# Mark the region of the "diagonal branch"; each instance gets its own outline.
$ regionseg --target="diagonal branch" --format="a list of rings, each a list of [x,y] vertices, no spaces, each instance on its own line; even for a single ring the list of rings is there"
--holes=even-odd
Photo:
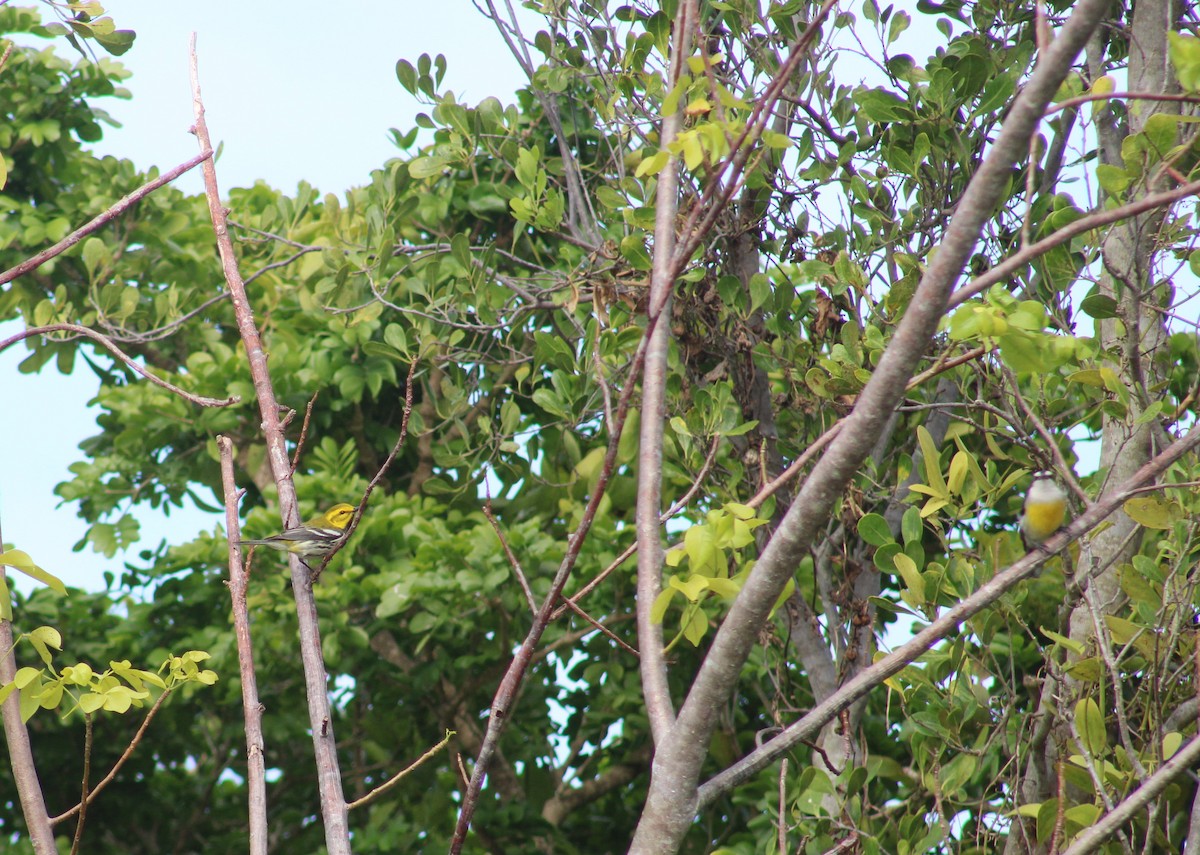
[[[1011,166],[1026,152],[1029,138],[1075,58],[1107,10],[1108,0],[1081,0],[1051,46],[1043,54],[1026,87],[1020,92],[992,149],[963,194],[937,254],[933,256],[895,334],[842,430],[814,467],[744,585],[714,639],[667,739],[658,745],[649,795],[630,850],[635,853],[672,852],[677,849],[699,808],[698,777],[721,708],[732,693],[759,632],[796,564],[832,511],[846,484],[853,478],[892,413],[945,312],[949,296],[1010,177]]]
[[[213,151],[206,147],[200,154],[177,166],[117,201],[105,211],[52,246],[40,252],[23,262],[0,274],[0,284],[4,284],[35,269],[73,246],[85,237],[99,229],[155,190],[169,183],[194,167],[210,159]]]
[[[977,590],[941,615],[907,642],[863,671],[802,718],[699,788],[698,804],[702,808],[760,771],[782,754],[803,741],[812,738],[843,709],[901,670],[966,620],[994,602],[1021,580],[1030,576],[1050,557],[1093,528],[1121,507],[1128,498],[1138,494],[1143,486],[1154,482],[1171,464],[1200,447],[1199,425],[1144,466],[1119,490],[1109,493],[1039,547],[984,584]]]
[[[34,336],[57,332],[67,332],[94,340],[106,348],[124,364],[149,381],[196,405],[210,407],[223,407],[232,405],[240,402],[240,396],[233,396],[223,399],[217,399],[192,394],[156,376],[122,351],[113,340],[89,328],[74,324],[63,323],[38,327],[28,328],[6,339],[0,341],[0,352],[19,341]]]

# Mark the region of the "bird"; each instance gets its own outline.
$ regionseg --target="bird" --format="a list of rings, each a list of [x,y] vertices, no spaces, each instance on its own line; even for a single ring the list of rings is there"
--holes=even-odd
[[[269,538],[244,540],[239,541],[241,546],[260,545],[298,555],[303,559],[326,556],[332,552],[345,535],[346,528],[357,508],[347,503],[338,503],[298,527],[288,529]]]
[[[1054,479],[1053,474],[1045,469],[1036,471],[1025,498],[1019,522],[1020,533],[1026,549],[1030,549],[1044,542],[1062,526],[1066,518],[1067,504],[1067,494]]]

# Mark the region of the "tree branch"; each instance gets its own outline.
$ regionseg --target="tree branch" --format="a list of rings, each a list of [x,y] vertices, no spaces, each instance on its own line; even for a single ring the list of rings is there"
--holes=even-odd
[[[247,603],[248,573],[241,556],[238,503],[243,491],[238,490],[234,478],[232,441],[227,436],[217,436],[220,457],[221,475],[225,504],[230,577],[229,586],[237,650],[245,726],[249,824],[249,852],[253,855],[267,855],[268,835],[264,748],[265,743],[262,729],[263,707],[258,695]]]
[[[119,200],[102,213],[52,246],[40,252],[23,262],[0,274],[0,284],[4,284],[35,269],[73,246],[85,237],[99,229],[155,190],[169,183],[194,167],[210,159],[212,155],[211,148],[204,148],[201,153],[142,186]]]
[[[1111,811],[1076,836],[1062,855],[1083,855],[1097,851],[1101,843],[1117,831],[1121,825],[1130,819],[1147,804],[1161,793],[1178,777],[1192,770],[1200,759],[1200,736],[1194,736],[1192,740],[1166,761],[1135,790]],[[1190,835],[1187,852],[1193,851]]]
[[[289,554],[293,593],[297,607],[300,647],[326,843],[330,855],[350,855],[349,829],[328,695],[326,674],[321,649],[319,624],[309,568],[294,554]],[[245,347],[259,406],[268,454],[277,487],[283,526],[288,529],[300,524],[295,491],[276,399],[267,366],[267,355],[256,327],[228,230],[226,210],[221,203],[214,166],[210,160],[204,163],[205,191],[224,274],[233,302],[238,329]],[[190,45],[190,70],[196,134],[203,151],[211,148],[199,83],[194,33]]]
[[[1081,0],[1016,99],[997,140],[964,193],[937,254],[932,257],[893,338],[840,432],[817,463],[746,581],[712,643],[667,739],[657,747],[649,795],[630,850],[635,853],[675,852],[700,804],[697,780],[716,721],[716,713],[731,694],[763,624],[795,566],[888,421],[946,309],[953,284],[958,279],[1010,175],[1011,166],[1026,152],[1028,140],[1079,51],[1108,8],[1108,0]],[[846,685],[861,685],[864,672]]]
[[[51,824],[47,813],[43,794],[33,757],[28,729],[21,716],[19,692],[11,692],[0,709],[9,756],[22,813],[36,855],[54,855],[57,851]],[[12,683],[17,675],[11,621],[0,617],[0,685]],[[5,570],[0,564],[0,584],[5,582]],[[4,542],[0,535],[0,549]]]
[[[663,320],[670,316],[675,277],[672,260],[675,244],[679,189],[679,159],[673,156],[659,175],[656,198],[653,267],[651,277],[649,303],[654,309],[651,318],[652,328],[643,373],[636,513],[638,564],[636,603],[639,659],[643,695],[655,745],[663,740],[676,717],[668,686],[662,623],[653,619],[651,611],[661,591],[663,556],[661,529],[663,439],[670,325]],[[683,0],[678,7],[674,25],[667,89],[673,89],[683,72],[698,17],[697,0]],[[661,146],[666,151],[682,127],[683,112],[677,107],[672,114],[662,116]]]
[[[1145,465],[1119,489],[1098,500],[1086,511],[1036,549],[985,583],[976,591],[945,612],[909,641],[862,672],[792,725],[699,788],[698,806],[702,808],[767,766],[784,752],[816,734],[822,726],[870,690],[897,673],[966,620],[994,602],[1021,580],[1033,574],[1044,561],[1093,528],[1122,506],[1125,500],[1139,493],[1142,486],[1151,483],[1173,463],[1200,446],[1200,429],[1200,424]]]
[[[240,402],[240,396],[233,396],[223,399],[218,399],[194,395],[156,376],[122,351],[114,341],[100,333],[80,325],[63,323],[38,327],[28,328],[6,339],[0,341],[0,352],[19,341],[34,336],[57,332],[67,332],[94,340],[103,346],[128,367],[152,383],[161,387],[198,406],[213,407],[223,407],[232,405]]]

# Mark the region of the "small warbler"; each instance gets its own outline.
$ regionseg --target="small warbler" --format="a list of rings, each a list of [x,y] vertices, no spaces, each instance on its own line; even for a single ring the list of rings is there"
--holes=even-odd
[[[353,505],[339,502],[323,513],[309,520],[299,527],[288,529],[279,534],[263,539],[239,541],[241,545],[261,545],[295,554],[304,559],[328,555],[339,544],[356,509]]]
[[[1055,481],[1051,472],[1043,471],[1035,472],[1024,502],[1023,509],[1019,522],[1022,539],[1027,549],[1042,543],[1057,531],[1063,524],[1066,518],[1067,504],[1067,494]]]

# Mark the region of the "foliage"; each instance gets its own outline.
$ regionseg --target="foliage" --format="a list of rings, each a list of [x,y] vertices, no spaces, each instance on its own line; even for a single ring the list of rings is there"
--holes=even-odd
[[[303,515],[361,495],[398,435],[409,365],[417,363],[410,437],[349,543],[316,588],[347,793],[360,797],[454,729],[459,753],[475,756],[495,687],[530,623],[529,606],[483,507],[486,500],[539,603],[597,485],[618,399],[631,382],[646,318],[658,182],[681,160],[680,226],[709,209],[730,156],[747,153],[736,201],[717,218],[673,287],[662,494],[674,509],[664,591],[654,608],[670,639],[669,688],[681,699],[761,549],[791,503],[795,481],[769,486],[856,406],[1037,53],[1035,8],[995,2],[925,7],[915,16],[869,1],[826,24],[768,131],[746,149],[738,141],[807,21],[795,4],[705,6],[702,43],[675,86],[665,72],[672,25],[663,10],[559,3],[535,37],[531,85],[513,103],[463,104],[441,86],[444,59],[397,63],[398,83],[427,103],[414,128],[393,133],[402,153],[340,199],[303,185],[290,198],[261,183],[229,192],[241,265],[280,401],[299,414],[291,423]],[[688,831],[684,851],[768,852],[779,831],[819,853],[854,831],[864,852],[1000,850],[1023,816],[1038,844],[1071,838],[1150,773],[1192,732],[1171,714],[1195,693],[1187,618],[1195,608],[1196,492],[1176,489],[1128,511],[1145,528],[1137,552],[1114,568],[1123,597],[1087,637],[1070,620],[1082,596],[1069,553],[998,599],[853,709],[849,735],[827,729],[818,744],[716,801]],[[1155,361],[1162,378],[1131,375],[1127,356],[1093,333],[1092,321],[1134,324],[1122,295],[1101,287],[1103,230],[1077,234],[955,305],[891,423],[796,569],[719,719],[702,775],[716,774],[869,665],[876,652],[980,589],[1023,553],[1013,525],[1029,470],[1081,458],[1077,438],[1101,436],[1112,418],[1166,430],[1195,419],[1196,333],[1180,323]],[[111,557],[139,542],[132,505],[220,504],[215,435],[232,437],[247,498],[247,536],[278,530],[274,493],[244,351],[213,258],[205,201],[166,189],[0,295],[0,317],[93,326],[189,393],[242,399],[236,407],[200,410],[73,341],[48,335],[34,343],[22,371],[84,359],[99,377],[99,428],[58,493],[92,524],[87,542]],[[619,851],[631,836],[642,808],[652,744],[635,655],[633,561],[617,565],[579,604],[612,635],[568,611],[545,635],[475,818],[474,851]],[[0,146],[10,166],[0,230],[0,268],[19,262],[145,180],[132,163],[87,154],[104,118],[93,99],[119,93],[120,68],[19,49],[0,76]],[[232,851],[243,844],[244,761],[237,680],[224,679],[164,711],[128,770],[87,820],[98,851]],[[225,536],[220,532],[138,553],[109,595],[37,593],[16,603],[17,624],[57,626],[102,660],[156,661],[178,648],[208,651],[217,674],[237,672],[224,585]],[[1188,175],[1195,165],[1184,121],[1158,113],[1099,165],[1092,127],[1136,108],[1116,100],[1094,114],[1064,106],[1045,120],[1030,162],[1013,171],[969,266],[975,278],[1096,209],[1133,199],[1168,168]],[[293,607],[277,555],[256,555],[250,597],[277,851],[318,850]],[[358,852],[433,851],[448,845],[462,785],[453,755],[418,770],[399,792],[350,815]],[[639,418],[622,432],[615,470],[567,591],[599,578],[634,541]],[[1179,848],[1193,788],[1169,788],[1155,826],[1142,815],[1124,829],[1141,847]],[[1162,222],[1153,283],[1200,259],[1187,215]],[[1100,82],[1128,62],[1126,35],[1113,31],[1097,68],[1079,66],[1059,96],[1112,92]],[[1047,738],[1034,714],[1054,716],[1067,786],[1061,795],[1022,764]],[[39,717],[34,729],[63,741],[38,758],[48,769],[79,769],[77,727]],[[30,11],[0,6],[4,31],[33,31]],[[657,120],[680,109],[683,131],[663,147]],[[78,797],[69,780],[48,786],[52,811]],[[1164,480],[1192,484],[1198,463],[1187,456]],[[1051,710],[1039,696],[1051,677],[1066,687]],[[184,822],[163,822],[166,804],[191,806]],[[1195,46],[1172,40],[1181,76]],[[1092,497],[1106,485],[1103,470],[1080,480]],[[1169,301],[1148,286],[1141,301],[1162,311]]]

